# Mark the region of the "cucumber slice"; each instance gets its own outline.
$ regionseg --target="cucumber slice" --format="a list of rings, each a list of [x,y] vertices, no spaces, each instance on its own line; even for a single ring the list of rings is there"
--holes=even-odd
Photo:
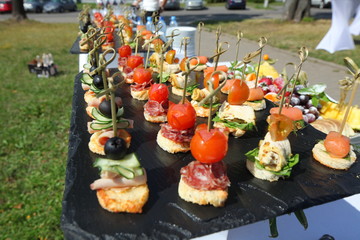
[[[91,90],[96,93],[96,94],[101,92],[102,90],[97,88],[94,84],[91,84],[90,90]]]
[[[88,73],[83,73],[81,79],[80,77],[81,82],[87,85],[92,85],[93,80]]]
[[[112,121],[112,119],[105,116],[96,108],[93,108],[92,111],[92,115],[97,121],[102,122],[107,122],[107,123]]]
[[[134,170],[135,176],[139,176],[144,175],[144,169],[141,167],[137,167],[139,168],[134,168]]]
[[[89,63],[87,63],[83,65],[83,68],[89,70],[91,68],[91,64]]]
[[[127,154],[122,160],[114,160],[103,158],[97,158],[94,164],[94,167],[113,166],[117,166],[115,165],[122,166],[128,168],[134,168],[141,167],[141,165],[135,153],[129,153],[131,154]]]
[[[90,124],[90,128],[94,130],[101,130],[109,128],[113,127],[111,119],[110,122],[106,122],[94,121],[91,123]],[[123,120],[119,119],[117,123],[117,127],[118,129],[122,129],[126,128],[130,126],[130,122],[127,120]]]
[[[135,177],[135,172],[128,168],[127,168],[120,166],[113,166],[112,168],[120,175],[128,179],[131,179]]]
[[[126,178],[131,179],[135,177],[136,176],[140,176],[144,174],[143,168],[141,166],[135,153],[132,153],[127,155],[121,160],[114,160],[102,158],[97,158],[95,162],[94,163],[94,167],[98,167],[102,171],[109,171],[117,173]]]
[[[90,128],[94,130],[100,130],[107,129],[112,127],[112,122],[107,123],[101,122],[94,122],[90,123]]]

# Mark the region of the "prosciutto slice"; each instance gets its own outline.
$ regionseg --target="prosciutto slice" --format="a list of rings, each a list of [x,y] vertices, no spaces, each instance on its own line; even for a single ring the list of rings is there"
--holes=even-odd
[[[152,81],[148,82],[145,82],[141,84],[139,84],[135,83],[130,86],[131,90],[134,91],[142,91],[146,89],[150,88],[151,84],[152,86]]]
[[[167,110],[168,109],[164,108],[162,104],[154,100],[148,100],[148,101],[144,106],[144,112],[150,115],[151,116],[158,116],[165,115],[167,114]]]
[[[193,128],[183,130],[179,130],[172,128],[170,124],[167,123],[159,125],[161,126],[161,134],[165,137],[173,141],[183,143],[188,142],[188,144],[191,140],[194,134],[195,129]]]
[[[180,172],[185,183],[190,186],[196,189],[201,190],[224,190],[230,186],[230,182],[227,176],[226,172],[226,168],[225,164],[221,161],[216,163],[210,164],[205,164],[198,161],[193,161],[186,166],[181,169]]]

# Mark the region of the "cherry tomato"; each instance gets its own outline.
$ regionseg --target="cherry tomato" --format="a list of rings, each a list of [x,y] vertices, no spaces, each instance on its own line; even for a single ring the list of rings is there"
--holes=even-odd
[[[227,100],[231,105],[240,105],[246,101],[248,99],[249,95],[249,88],[245,82],[239,79],[236,79],[231,87],[229,91],[229,94]]]
[[[113,34],[111,33],[107,34],[106,35],[106,42],[113,42],[114,40]]]
[[[343,158],[347,156],[350,150],[350,139],[347,137],[339,133],[340,132],[331,131],[327,136],[325,139],[324,144],[325,147],[330,156],[336,158]]]
[[[135,55],[131,55],[133,56],[129,56],[127,62],[127,66],[128,66],[133,69],[134,69],[139,66],[143,64],[143,57]]]
[[[140,84],[148,82],[152,79],[152,71],[150,69],[140,68],[136,68],[134,71],[133,79],[135,83]]]
[[[183,130],[188,129],[194,126],[196,121],[196,114],[195,110],[192,105],[188,102],[183,103],[185,104],[180,103],[176,104],[170,104],[170,106],[167,115],[168,122],[172,128],[179,130]]]
[[[222,160],[225,156],[227,152],[228,148],[228,137],[222,132],[218,129],[210,129],[210,131],[207,130],[207,124],[200,124],[196,130],[195,134],[190,143],[191,152],[194,158],[199,161],[203,163],[209,164],[218,162]]]
[[[204,78],[204,82],[203,83],[205,88],[209,90],[207,82],[210,80],[211,80],[213,84],[213,89],[216,89],[219,85],[220,79],[219,74],[214,74],[211,79],[210,78],[212,73],[208,73]]]
[[[125,45],[121,46],[118,50],[118,54],[119,52],[120,57],[128,57],[132,54],[132,50],[130,46],[128,45]]]
[[[286,139],[293,129],[294,128],[293,121],[285,115],[274,113],[269,116],[268,120],[269,126],[269,130],[271,137],[273,141],[281,141]]]
[[[168,87],[164,84],[154,84],[150,87],[149,92],[149,99],[152,100],[156,101],[160,103],[164,102],[168,100],[169,92]]]

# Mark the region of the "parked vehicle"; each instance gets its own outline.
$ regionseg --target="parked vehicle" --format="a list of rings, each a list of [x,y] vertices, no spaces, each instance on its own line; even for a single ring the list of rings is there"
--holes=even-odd
[[[168,0],[165,6],[164,7],[165,10],[179,10],[180,8],[180,0]]]
[[[204,5],[203,0],[185,0],[185,8],[186,10],[199,9],[203,9],[204,7]]]
[[[59,13],[66,11],[75,11],[77,10],[77,6],[75,2],[72,0],[51,0],[45,4],[43,8],[43,12],[49,13],[52,12],[61,12]]]
[[[12,10],[12,4],[11,0],[0,0],[0,13],[7,12],[11,12]]]
[[[331,0],[311,0],[311,5],[314,6],[318,6],[320,8],[330,8],[331,6]]]
[[[24,7],[25,11],[29,12],[33,12],[40,13],[43,11],[43,6],[50,0],[24,0]]]
[[[225,7],[228,9],[246,9],[246,0],[226,0]]]

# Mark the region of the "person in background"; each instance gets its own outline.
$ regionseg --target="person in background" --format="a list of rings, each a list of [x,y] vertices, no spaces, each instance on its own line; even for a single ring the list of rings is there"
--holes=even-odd
[[[163,11],[165,6],[167,2],[167,0],[135,0],[131,5],[137,8],[141,7],[139,8],[144,11],[145,11],[145,14],[142,19],[144,23],[145,23],[148,16],[150,16],[159,17],[161,12]]]

